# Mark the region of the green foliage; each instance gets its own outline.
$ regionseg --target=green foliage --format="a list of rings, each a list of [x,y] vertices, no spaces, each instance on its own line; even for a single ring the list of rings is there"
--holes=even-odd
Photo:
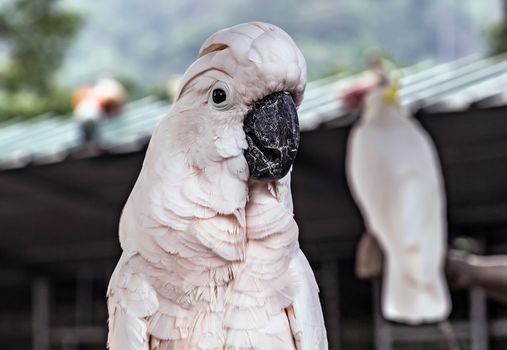
[[[29,90],[41,94],[47,94],[50,90],[53,75],[62,63],[65,52],[78,30],[82,21],[80,16],[75,13],[58,8],[56,0],[13,0],[3,7],[0,12],[0,38],[8,43],[10,54],[9,68],[3,71],[5,82],[4,88],[12,91]]]
[[[507,52],[507,23],[499,23],[490,27],[488,34],[490,44],[490,48],[491,54],[495,55],[502,53]]]
[[[127,75],[122,75],[120,76],[116,76],[115,79],[122,85],[125,90],[126,95],[129,99],[134,100],[141,98],[147,95],[147,94],[144,88],[134,79],[131,76]]]
[[[2,121],[13,118],[20,118],[27,119],[47,113],[62,115],[68,115],[72,109],[72,94],[70,90],[66,89],[53,89],[48,95],[42,96],[26,92],[11,93],[7,92],[0,94],[0,121]]]
[[[466,252],[470,253],[477,254],[481,252],[480,246],[480,242],[473,238],[467,237],[459,237],[455,239],[454,239],[452,243],[452,245],[455,249]]]
[[[3,100],[0,106],[0,119],[11,117],[28,117],[50,111],[60,113],[68,113],[71,107],[71,93],[55,87],[53,81],[54,74],[61,66],[67,49],[71,43],[82,23],[82,17],[74,12],[65,10],[58,6],[58,0],[10,0],[0,10],[0,40],[7,44],[8,52],[8,60],[0,69],[0,88],[3,92]]]
[[[131,77],[126,75],[114,77],[124,88],[127,96],[129,100],[134,100],[139,99],[146,96],[153,96],[160,100],[169,100],[169,97],[167,93],[167,88],[163,85],[154,85],[150,87],[143,86],[137,82]]]
[[[172,99],[168,94],[167,87],[162,85],[155,85],[148,89],[147,90],[147,95],[153,96],[162,101],[171,101]]]
[[[348,72],[349,74],[349,69],[345,66],[343,64],[337,63],[336,64],[328,68],[323,75],[323,76],[327,77],[330,76],[334,76],[339,74],[346,75]]]

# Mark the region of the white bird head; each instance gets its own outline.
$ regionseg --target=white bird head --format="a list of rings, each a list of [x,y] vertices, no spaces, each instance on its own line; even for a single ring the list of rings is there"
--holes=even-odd
[[[235,157],[243,153],[248,165],[250,178],[261,180],[276,180],[285,176],[292,166],[299,143],[299,129],[296,108],[301,103],[306,83],[306,65],[303,56],[289,35],[279,28],[270,24],[253,22],[235,26],[219,31],[206,40],[199,51],[198,59],[188,68],[183,77],[173,108],[172,118],[178,118],[178,141],[185,151],[192,166],[202,169],[210,162],[215,162],[225,158]]]
[[[382,118],[384,119],[395,116],[406,116],[406,111],[401,106],[399,102],[398,95],[399,86],[396,82],[389,85],[383,85],[370,92],[365,101],[364,111],[362,119],[367,121]]]

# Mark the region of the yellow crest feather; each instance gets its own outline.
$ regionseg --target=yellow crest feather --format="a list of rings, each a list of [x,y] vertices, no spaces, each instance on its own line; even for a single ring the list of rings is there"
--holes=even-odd
[[[398,103],[398,95],[399,85],[398,83],[394,83],[385,91],[384,96],[386,102],[393,105]]]

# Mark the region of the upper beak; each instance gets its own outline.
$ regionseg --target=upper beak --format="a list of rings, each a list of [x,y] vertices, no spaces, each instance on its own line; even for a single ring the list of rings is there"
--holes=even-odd
[[[261,100],[256,102],[254,105],[247,113],[244,120],[244,130],[248,144],[248,149],[243,151],[249,167],[250,178],[267,181],[282,179],[289,171],[295,159],[300,139],[298,118],[296,108],[291,95],[286,92],[276,92],[265,97]]]

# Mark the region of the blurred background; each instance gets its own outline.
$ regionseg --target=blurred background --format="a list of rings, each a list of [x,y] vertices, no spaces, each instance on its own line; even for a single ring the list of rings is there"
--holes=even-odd
[[[356,121],[362,98],[372,83],[367,71],[373,58],[400,72],[400,100],[432,135],[442,162],[448,198],[449,243],[451,247],[475,254],[507,254],[507,54],[507,1],[495,0],[361,0],[207,1],[75,0],[0,0],[0,349],[104,349],[106,329],[105,290],[120,253],[117,231],[120,212],[137,176],[151,132],[170,107],[181,74],[194,59],[202,42],[217,29],[252,20],[274,23],[289,33],[300,47],[308,63],[309,85],[299,113],[303,139],[293,173],[293,193],[302,249],[307,254],[319,282],[331,349],[450,349],[449,336],[465,350],[507,349],[507,308],[498,298],[490,299],[484,289],[462,285],[453,294],[452,331],[433,325],[410,327],[387,322],[379,314],[378,282],[359,280],[355,274],[355,251],[364,227],[345,180],[345,149],[350,126]]]

